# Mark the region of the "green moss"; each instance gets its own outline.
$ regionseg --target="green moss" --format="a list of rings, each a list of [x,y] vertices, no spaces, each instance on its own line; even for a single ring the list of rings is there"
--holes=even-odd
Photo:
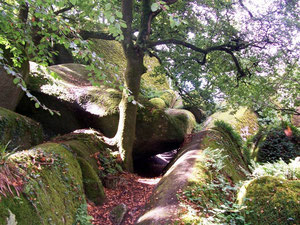
[[[248,167],[243,158],[241,151],[227,134],[219,132],[220,131],[211,131],[209,135],[204,138],[202,145],[213,149],[223,149],[222,153],[224,156],[224,162],[225,166],[222,170],[235,182],[237,182],[246,178],[244,171],[249,171]]]
[[[8,210],[10,210],[16,217],[16,221],[18,221],[18,224],[23,225],[40,225],[41,223],[40,219],[37,215],[36,211],[33,205],[26,199],[25,195],[21,195],[20,197],[14,196],[16,197],[6,198],[2,198],[2,200],[0,203],[0,224],[3,225],[7,225],[7,220],[10,214]]]
[[[152,98],[154,99],[150,99],[150,101],[153,105],[159,109],[163,109],[166,108],[166,104],[165,103],[161,98]]]
[[[299,224],[300,220],[300,208],[299,203],[300,199],[299,195],[300,191],[300,180],[291,181],[269,176],[265,176],[253,180],[244,186],[241,191],[239,196],[239,200],[240,204],[247,206],[246,211],[246,222],[250,223],[254,225],[265,224],[274,224],[278,225]]]
[[[80,99],[81,103],[85,102],[89,102],[94,103],[97,105],[101,106],[101,111],[104,111],[102,112],[96,112],[102,116],[110,115],[116,113],[118,113],[119,108],[118,107],[121,100],[122,96],[121,92],[111,88],[102,87],[101,91],[99,88],[95,88],[89,92],[90,93],[84,96]]]
[[[118,78],[122,80],[127,64],[123,49],[120,43],[116,41],[98,40],[92,40],[91,44],[91,48],[108,64],[106,65],[112,65],[117,66],[117,70],[112,66],[108,66],[105,68],[103,68],[103,74],[107,75],[110,80],[115,80],[115,74],[117,74]],[[144,59],[145,66],[147,67],[147,72],[142,76],[141,85],[142,92],[149,88],[153,90],[160,91],[170,89],[168,82],[165,75],[160,74],[158,75],[154,73],[154,68],[160,64],[157,59],[153,57],[147,57],[147,55]]]
[[[80,167],[77,161],[73,156],[66,148],[59,144],[53,143],[46,143],[26,151],[15,153],[10,159],[17,163],[28,176],[27,181],[22,193],[21,200],[11,197],[7,198],[3,201],[6,207],[10,209],[12,213],[16,215],[16,220],[20,225],[35,224],[74,224],[76,211],[82,202],[83,198],[82,176]]]
[[[256,114],[250,110],[244,107],[240,107],[236,112],[234,111],[219,112],[215,113],[211,116],[209,118],[206,122],[205,127],[210,128],[214,127],[214,123],[216,120],[220,120],[225,121],[225,122],[230,124],[243,138],[247,138],[255,134],[258,130],[258,122]]]
[[[20,149],[24,149],[38,144],[43,141],[43,133],[42,128],[40,124],[26,117],[6,109],[0,107],[0,144],[4,145],[11,141],[11,143],[8,147],[8,150],[11,150],[17,147]]]
[[[96,172],[86,160],[80,157],[77,158],[77,159],[80,165],[83,177],[83,183],[86,196],[88,199],[99,205],[103,203],[105,199],[105,195],[103,186]]]

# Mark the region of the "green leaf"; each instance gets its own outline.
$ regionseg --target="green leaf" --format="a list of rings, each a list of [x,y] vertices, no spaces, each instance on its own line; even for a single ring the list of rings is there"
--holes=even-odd
[[[109,19],[109,20],[112,24],[115,20],[115,16],[112,15]]]
[[[54,114],[52,110],[50,109],[49,108],[49,112],[53,117]]]
[[[158,10],[160,7],[161,6],[157,3],[153,3],[151,6],[151,10],[154,12]]]
[[[123,28],[127,28],[127,27],[126,23],[122,22],[120,22],[120,26]]]
[[[170,17],[170,24],[171,28],[174,28],[176,24],[173,18],[174,17]]]
[[[20,82],[20,78],[14,78],[13,81],[14,84],[18,84]]]
[[[40,106],[40,104],[36,102],[35,104],[35,108],[39,108]]]
[[[105,10],[110,10],[111,8],[111,3],[107,3],[105,6]]]
[[[122,16],[123,16],[121,12],[117,11],[116,14],[116,15],[118,18],[122,18]]]
[[[74,5],[77,3],[77,0],[70,0],[70,3]]]

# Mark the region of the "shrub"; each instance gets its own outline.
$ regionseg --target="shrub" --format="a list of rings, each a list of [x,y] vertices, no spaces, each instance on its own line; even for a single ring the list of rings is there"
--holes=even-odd
[[[257,156],[257,162],[273,162],[277,161],[281,159],[286,162],[288,162],[293,159],[300,155],[300,147],[299,143],[300,137],[299,131],[294,127],[285,123],[281,124],[283,125],[270,128],[266,135],[265,140],[259,144]],[[290,127],[292,134],[290,137],[285,134],[286,127]]]

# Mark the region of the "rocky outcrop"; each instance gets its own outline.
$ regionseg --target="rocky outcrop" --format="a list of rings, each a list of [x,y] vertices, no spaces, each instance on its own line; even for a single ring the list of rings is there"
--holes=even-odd
[[[104,190],[99,176],[103,178],[108,174],[107,169],[112,174],[112,169],[118,167],[105,164],[99,165],[100,157],[97,156],[101,153],[101,159],[105,159],[105,161],[112,161],[111,156],[112,151],[98,138],[99,134],[90,130],[84,130],[74,133],[56,138],[53,142],[49,142],[11,155],[5,165],[0,165],[0,174],[1,178],[0,187],[0,225],[7,225],[7,221],[13,220],[18,224],[22,225],[41,224],[76,224],[78,210],[82,214],[81,210],[86,203],[85,197],[97,204],[102,204],[105,198]],[[16,182],[9,182],[12,178]],[[10,188],[3,188],[3,185]],[[10,171],[7,177],[7,171]]]
[[[118,107],[121,97],[121,92],[115,89],[100,84],[100,87],[92,86],[89,80],[89,71],[85,69],[85,66],[78,64],[66,64],[48,67],[51,71],[55,71],[59,75],[60,79],[54,79],[45,69],[39,74],[37,69],[31,78],[29,86],[33,91],[33,94],[39,98],[42,102],[52,109],[60,111],[61,116],[56,115],[52,116],[47,112],[40,109],[36,109],[28,99],[24,98],[18,107],[18,111],[23,114],[30,116],[43,124],[47,134],[52,135],[56,133],[64,134],[79,129],[90,127],[101,131],[105,136],[112,137],[115,135],[118,124]],[[178,147],[183,140],[186,134],[190,133],[195,122],[193,116],[189,112],[182,110],[176,111],[159,109],[152,104],[146,99],[141,96],[140,101],[141,106],[138,110],[137,123],[136,139],[133,153],[135,158],[152,155],[171,150]]]
[[[175,223],[174,219],[178,218],[180,208],[179,206],[178,193],[183,193],[189,185],[196,185],[204,190],[207,188],[209,182],[211,182],[211,178],[215,178],[221,174],[232,182],[237,182],[246,178],[245,171],[249,170],[248,169],[240,151],[234,147],[231,139],[216,130],[207,130],[193,135],[190,137],[189,142],[184,145],[180,151],[178,156],[166,173],[160,181],[154,191],[149,203],[145,206],[145,213],[138,219],[137,224],[142,225],[174,224]],[[211,151],[220,155],[224,166],[222,170],[209,172],[208,171],[207,163],[214,159],[209,157]],[[206,191],[203,192],[201,198],[206,199],[210,199],[210,194],[211,190]],[[222,191],[218,189],[214,190],[215,195],[216,193],[215,199],[218,199],[222,195]],[[206,207],[207,202],[203,202],[203,208]]]
[[[0,144],[5,145],[10,142],[7,148],[8,151],[17,148],[18,150],[22,150],[41,143],[43,140],[43,133],[41,125],[37,122],[36,122],[29,118],[0,107]]]
[[[77,208],[84,203],[83,187],[81,170],[78,162],[66,148],[59,144],[51,143],[40,145],[29,150],[16,153],[10,157],[10,169],[11,173],[9,177],[6,177],[6,182],[15,177],[18,181],[23,183],[23,187],[19,192],[19,196],[14,192],[7,192],[6,197],[2,194],[0,195],[1,199],[0,204],[0,225],[7,225],[10,215],[14,215],[16,223],[21,225],[44,224],[67,224],[72,225],[75,220]],[[0,174],[5,177],[3,170],[4,167],[0,167]],[[13,169],[18,165],[19,169]],[[13,186],[9,187],[13,190]]]
[[[279,225],[294,224],[298,224],[300,221],[300,208],[299,203],[300,199],[299,195],[300,191],[300,180],[285,180],[280,178],[268,176],[264,176],[252,180],[244,185],[241,189],[239,195],[239,204],[246,206],[244,213],[245,218],[246,222],[254,225],[267,224],[275,224]]]

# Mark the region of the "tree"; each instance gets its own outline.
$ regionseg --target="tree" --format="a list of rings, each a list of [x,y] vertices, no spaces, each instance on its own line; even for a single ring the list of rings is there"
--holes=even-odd
[[[2,9],[0,43],[14,53],[14,57],[23,60],[27,58],[19,49],[25,49],[30,60],[46,63],[51,61],[51,57],[56,53],[50,51],[52,43],[63,44],[66,48],[70,48],[82,58],[92,63],[89,68],[95,72],[102,62],[93,57],[93,53],[89,51],[87,39],[94,38],[120,41],[126,57],[127,64],[125,73],[122,99],[120,103],[120,116],[118,130],[111,143],[118,145],[126,170],[133,171],[132,149],[135,137],[135,133],[137,106],[141,77],[146,71],[143,58],[147,55],[158,58],[161,63],[160,72],[165,73],[173,79],[183,97],[187,99],[196,95],[200,96],[201,104],[213,103],[219,97],[238,102],[246,101],[242,104],[252,104],[251,95],[259,95],[259,88],[263,86],[265,95],[272,93],[275,86],[279,90],[285,92],[288,87],[294,96],[300,90],[294,85],[293,80],[299,80],[295,72],[298,68],[298,50],[297,41],[293,37],[298,34],[299,26],[299,1],[274,0],[271,7],[256,13],[242,0],[189,0],[185,1],[169,0],[124,0],[120,1],[96,0],[92,1],[64,0],[60,1],[46,0],[18,0],[14,1],[2,0],[0,8]],[[287,105],[274,98],[276,105],[287,106],[287,110],[292,110],[291,106],[295,106],[295,101],[291,100]],[[245,94],[245,90],[251,90],[252,80],[254,84],[253,91]],[[0,50],[0,57],[2,65],[6,65]],[[14,67],[19,66],[16,61]],[[279,71],[286,70],[285,74]],[[285,83],[285,88],[280,81]],[[42,103],[37,102],[37,106]]]

